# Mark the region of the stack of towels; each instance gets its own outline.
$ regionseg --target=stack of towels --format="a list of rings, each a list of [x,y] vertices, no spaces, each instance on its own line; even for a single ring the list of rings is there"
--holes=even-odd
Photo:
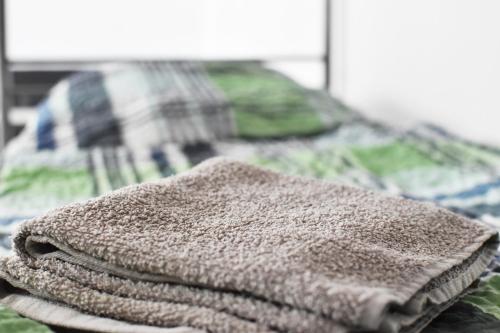
[[[491,259],[497,246],[496,233],[488,227],[431,204],[387,196],[340,184],[282,175],[231,160],[212,159],[183,174],[161,180],[128,187],[86,202],[71,204],[24,223],[14,239],[16,254],[0,261],[0,275],[4,280],[1,297],[3,302],[26,316],[59,326],[114,332],[351,332],[419,332],[428,322],[470,290]]]

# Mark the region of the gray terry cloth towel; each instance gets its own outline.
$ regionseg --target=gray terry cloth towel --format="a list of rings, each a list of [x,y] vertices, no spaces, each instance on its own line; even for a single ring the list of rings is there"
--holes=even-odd
[[[467,291],[490,261],[497,246],[495,232],[488,227],[431,204],[387,196],[357,188],[334,183],[282,175],[238,162],[218,158],[207,161],[185,173],[158,181],[131,186],[83,203],[71,204],[24,223],[14,239],[16,255],[0,260],[0,274],[10,285],[57,304],[75,309],[86,315],[95,315],[149,327],[188,327],[209,332],[418,332],[433,318]],[[72,327],[70,319],[64,324]]]

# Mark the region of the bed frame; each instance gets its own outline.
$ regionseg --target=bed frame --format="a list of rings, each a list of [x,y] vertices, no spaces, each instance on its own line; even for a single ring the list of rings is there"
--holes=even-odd
[[[114,59],[102,59],[91,61],[12,61],[7,58],[6,4],[7,0],[0,0],[0,106],[1,110],[0,119],[0,151],[10,139],[14,137],[23,127],[22,121],[12,119],[14,114],[20,114],[23,120],[22,113],[33,113],[32,109],[45,95],[52,85],[62,78],[73,72],[84,69],[88,69],[105,62],[135,62],[141,59],[118,60]],[[292,55],[288,56],[257,59],[209,59],[220,61],[242,61],[271,62],[321,62],[323,66],[323,75],[324,89],[329,90],[331,86],[331,34],[332,0],[323,0],[324,4],[324,47],[322,55],[310,57]],[[173,60],[179,59],[157,59],[156,61]],[[189,59],[193,60],[204,60],[202,59]]]

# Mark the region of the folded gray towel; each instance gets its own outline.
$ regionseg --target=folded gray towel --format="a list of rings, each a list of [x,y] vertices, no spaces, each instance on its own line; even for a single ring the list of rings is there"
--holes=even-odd
[[[435,316],[464,293],[485,269],[497,246],[495,232],[485,226],[428,203],[422,203],[333,183],[282,175],[238,162],[214,158],[183,174],[158,181],[127,187],[96,199],[63,207],[25,223],[14,238],[16,255],[0,261],[0,276],[14,286],[24,289],[37,296],[71,306],[83,312],[140,324],[165,327],[187,326],[212,332],[347,332],[355,331],[418,332]]]

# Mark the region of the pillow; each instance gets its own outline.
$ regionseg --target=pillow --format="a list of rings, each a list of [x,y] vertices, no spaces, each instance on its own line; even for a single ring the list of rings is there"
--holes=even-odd
[[[319,90],[308,90],[282,74],[271,70],[255,63],[238,63],[234,64],[222,63],[207,64],[206,69],[210,78],[222,91],[225,97],[229,102],[233,114],[238,136],[252,138],[273,138],[294,135],[304,135],[317,133],[335,126],[342,122],[348,114],[347,109],[325,91]]]
[[[275,138],[296,135],[309,135],[334,127],[344,120],[348,114],[347,109],[325,92],[306,89],[283,75],[254,63],[148,62],[123,65],[106,65],[96,71],[88,71],[77,73],[58,83],[38,107],[38,116],[35,123],[27,127],[21,136],[25,136],[25,143],[38,150],[72,146],[81,148],[123,145],[135,147],[151,147],[167,142],[187,143],[206,142],[233,137],[258,138]]]

